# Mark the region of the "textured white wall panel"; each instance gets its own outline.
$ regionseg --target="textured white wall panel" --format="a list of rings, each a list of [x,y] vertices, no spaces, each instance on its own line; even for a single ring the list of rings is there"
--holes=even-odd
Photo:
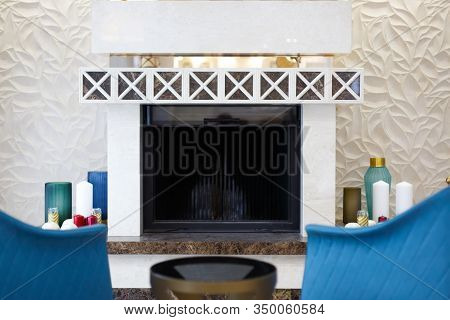
[[[387,165],[393,177],[393,184],[405,180],[414,184],[415,200],[419,201],[428,195],[445,186],[445,179],[450,173],[450,25],[449,12],[450,2],[445,0],[353,0],[353,49],[352,54],[338,57],[336,67],[361,67],[365,69],[365,102],[361,105],[339,105],[337,111],[337,196],[338,216],[342,216],[342,188],[346,186],[362,186],[363,176],[369,163],[369,156],[384,156],[387,160]],[[391,192],[391,212],[394,208],[394,192]]]
[[[365,71],[365,101],[363,105],[337,107],[337,205],[340,213],[342,202],[342,186],[362,186],[362,179],[370,156],[386,156],[394,181],[407,180],[415,185],[415,199],[419,200],[444,186],[444,179],[450,172],[450,78],[450,33],[449,2],[445,0],[353,0],[353,49],[352,54],[338,57],[335,67],[363,67]],[[36,225],[43,221],[43,194],[44,182],[52,180],[67,180],[76,182],[84,178],[87,170],[106,168],[105,108],[78,104],[78,70],[79,66],[90,67],[107,66],[107,57],[90,54],[90,1],[4,0],[0,2],[0,208]],[[87,61],[58,41],[55,37],[94,62]]]
[[[60,1],[40,0],[15,1],[1,0],[0,5],[0,209],[33,224],[41,224],[44,219],[44,183],[48,181],[70,181],[74,183],[86,178],[88,170],[106,168],[106,108],[93,105],[80,105],[78,101],[78,71],[81,66],[103,67],[107,65],[108,60],[106,56],[90,54],[90,0],[66,0]]]

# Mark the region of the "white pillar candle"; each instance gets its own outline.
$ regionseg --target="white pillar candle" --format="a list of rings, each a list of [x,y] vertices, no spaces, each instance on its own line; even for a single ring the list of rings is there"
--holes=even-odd
[[[407,182],[401,182],[396,185],[396,214],[400,214],[412,207],[413,203],[413,185]]]
[[[383,216],[389,218],[389,184],[381,180],[373,184],[373,218],[376,222],[380,216]]]
[[[87,217],[91,215],[93,206],[93,185],[90,183],[86,181],[81,181],[83,182],[78,183],[76,187],[76,214],[79,214],[84,216]]]

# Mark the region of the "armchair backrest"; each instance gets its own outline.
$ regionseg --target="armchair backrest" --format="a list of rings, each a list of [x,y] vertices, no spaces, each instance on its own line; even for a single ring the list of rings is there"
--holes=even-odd
[[[102,225],[64,231],[43,230],[23,223],[0,211],[0,299],[112,299],[113,296],[106,247],[107,228]]]
[[[450,188],[445,188],[402,214],[388,221],[369,228],[348,229],[319,226],[307,226],[308,239],[306,263],[302,289],[302,299],[449,299],[450,292]]]

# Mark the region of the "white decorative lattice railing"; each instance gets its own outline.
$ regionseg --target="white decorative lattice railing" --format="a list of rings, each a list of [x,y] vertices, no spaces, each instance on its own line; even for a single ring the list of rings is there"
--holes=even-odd
[[[171,68],[109,68],[105,69],[80,69],[80,103],[116,103],[191,104],[287,104],[310,103],[360,103],[363,99],[363,69],[292,68],[254,69],[245,68],[235,69],[203,69]]]

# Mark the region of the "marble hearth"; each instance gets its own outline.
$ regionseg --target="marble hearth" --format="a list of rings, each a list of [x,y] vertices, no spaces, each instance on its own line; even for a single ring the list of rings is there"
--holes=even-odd
[[[120,291],[124,296],[131,292],[148,294],[148,291],[130,291],[130,288],[149,288],[149,267],[154,264],[168,259],[194,255],[237,255],[265,261],[275,265],[278,271],[278,278],[276,288],[281,289],[297,289],[301,287],[306,248],[306,240],[297,233],[267,233],[250,234],[242,233],[229,233],[225,234],[209,233],[199,233],[189,234],[178,233],[174,234],[148,234],[141,237],[109,237],[108,244],[109,261],[113,287],[127,289]]]

